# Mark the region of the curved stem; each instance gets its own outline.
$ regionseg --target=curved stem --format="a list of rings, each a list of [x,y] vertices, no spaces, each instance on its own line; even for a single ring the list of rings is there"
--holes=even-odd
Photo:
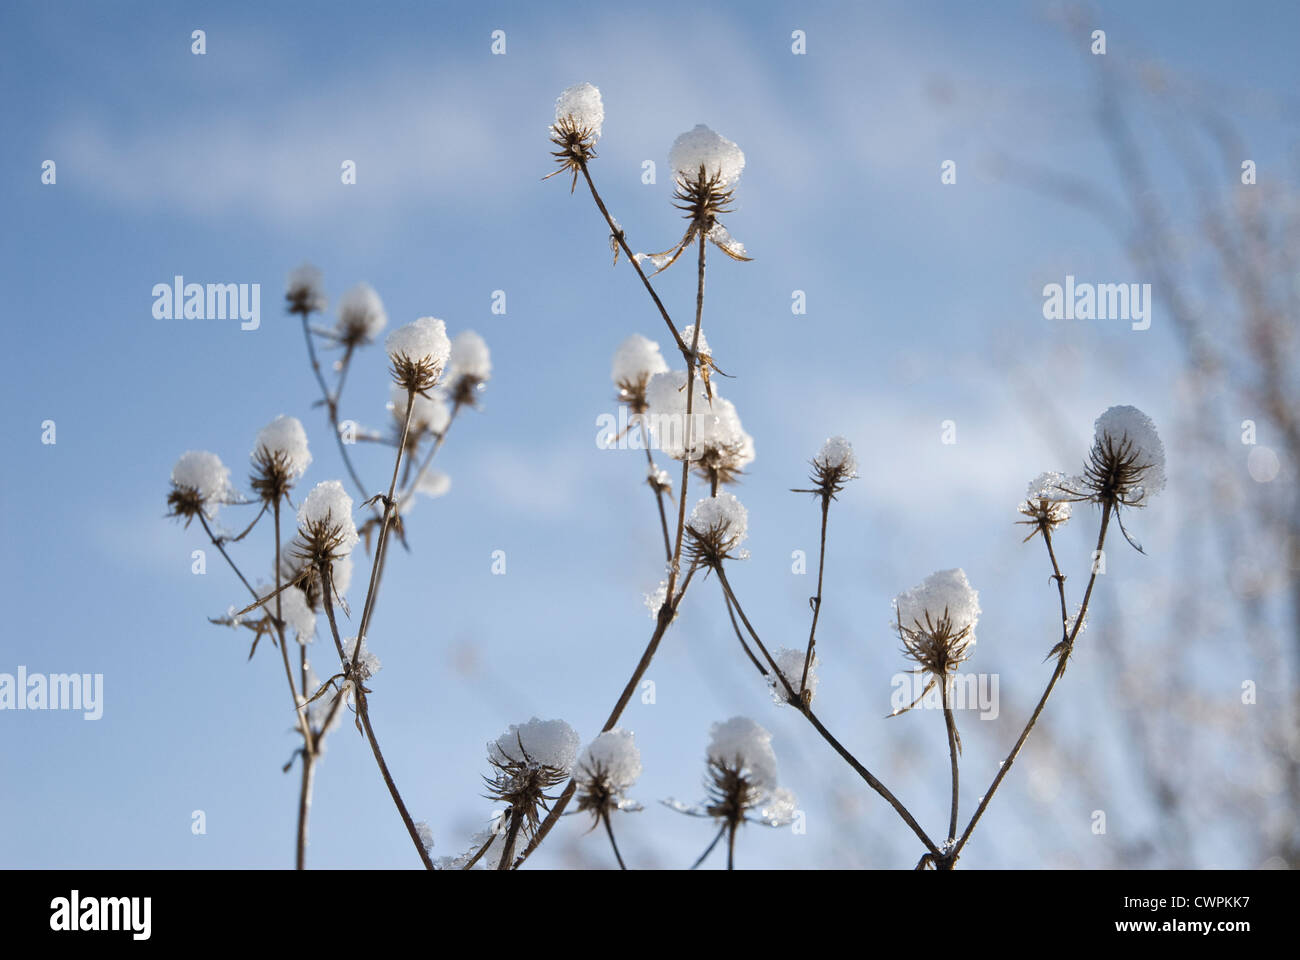
[[[942,703],[950,753],[952,794],[949,831],[947,835],[949,843],[955,840],[957,828],[959,796],[958,740],[953,713],[949,701],[949,685],[947,676],[940,679]]]
[[[627,870],[627,867],[622,857],[615,839],[610,816],[608,811],[603,811],[601,818],[604,823],[605,828],[620,870]]]

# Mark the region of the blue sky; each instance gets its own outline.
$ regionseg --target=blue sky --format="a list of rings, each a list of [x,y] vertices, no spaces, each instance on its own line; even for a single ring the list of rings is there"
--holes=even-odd
[[[491,811],[480,795],[485,741],[532,715],[567,718],[587,740],[596,733],[653,628],[641,601],[662,567],[640,453],[597,450],[596,417],[614,411],[608,360],[630,332],[665,340],[663,327],[627,265],[610,266],[607,235],[591,202],[548,174],[547,126],[558,91],[584,79],[602,88],[607,118],[593,174],[635,249],[662,250],[681,234],[664,165],[672,138],[701,121],[741,144],[748,162],[728,225],[755,262],[710,261],[704,327],[759,455],[739,494],[751,511],[751,555],[732,578],[758,627],[779,646],[805,635],[810,578],[791,575],[791,551],[816,549],[816,507],[790,492],[826,435],[853,440],[866,469],[834,509],[819,648],[826,662],[819,701],[826,723],[938,833],[947,814],[943,723],[925,711],[885,723],[889,678],[903,667],[888,627],[891,597],[936,569],[964,566],[985,608],[975,669],[1001,675],[1003,719],[967,721],[968,811],[1048,675],[1039,660],[1055,618],[1038,549],[1020,545],[1013,509],[1030,477],[1085,453],[1094,417],[1113,403],[1135,403],[1161,424],[1174,419],[1178,355],[1157,306],[1152,329],[1043,320],[1041,287],[1070,274],[1103,282],[1141,280],[1099,224],[994,173],[1000,155],[1110,178],[1093,123],[1088,39],[1037,4],[659,4],[650,9],[591,4],[8,5],[0,11],[5,283],[12,343],[5,354],[2,578],[9,599],[0,670],[103,672],[106,704],[101,721],[54,713],[0,715],[5,777],[0,863],[16,866],[287,866],[298,778],[279,773],[295,744],[273,650],[246,663],[244,637],[206,623],[241,596],[214,553],[203,578],[189,572],[203,533],[164,520],[168,471],[184,449],[213,449],[241,476],[257,430],[280,412],[301,417],[312,441],[311,483],[342,476],[295,323],[278,311],[285,275],[305,259],[323,269],[332,303],[358,280],[378,289],[393,325],[430,313],[487,338],[495,367],[482,407],[457,424],[440,458],[453,489],[411,515],[412,554],[393,556],[370,643],[385,665],[373,685],[373,721],[414,816],[431,822],[439,855],[457,853]],[[709,723],[745,713],[770,727],[785,781],[805,801],[808,835],[750,829],[741,849],[748,866],[903,865],[919,855],[909,831],[787,710],[775,709],[730,636],[715,582],[697,584],[651,672],[658,700],[629,709],[648,770],[637,793],[650,809],[618,824],[627,854],[640,865],[687,866],[709,841],[708,829],[653,802],[698,796]],[[1226,4],[1109,3],[1090,18],[1108,33],[1107,69],[1158,62],[1239,119],[1261,170],[1294,180],[1297,8],[1279,2],[1246,14]],[[982,866],[1105,864],[1088,834],[1088,809],[1132,803],[1126,778],[1107,779],[1107,797],[1077,797],[1043,758],[1014,775],[967,856]],[[416,864],[363,741],[346,725],[334,735],[319,772],[309,863],[320,868]],[[194,282],[261,283],[262,327],[246,333],[234,321],[153,319],[151,288],[179,274]],[[1093,622],[1100,622],[1159,579],[1178,532],[1173,516],[1141,516],[1148,558],[1121,552]],[[388,374],[373,347],[351,372],[343,415],[384,425]],[[609,863],[602,841],[571,823],[547,842],[538,864]],[[1053,710],[1064,731],[1086,706],[1069,693],[1103,683],[1102,667],[1082,654]],[[680,264],[655,282],[683,326],[694,295],[694,272]],[[1064,430],[1044,432],[1028,383],[1050,390]],[[1083,521],[1064,536],[1068,562],[1081,572],[1093,532]],[[377,484],[390,467],[380,450],[363,450],[362,473]],[[1207,859],[1237,867],[1230,843],[1209,840]],[[269,573],[264,541],[251,542],[245,565]],[[206,811],[208,835],[191,835],[191,811]],[[957,162],[957,185],[939,184],[942,161]],[[940,423],[955,420],[959,442],[940,445]],[[807,31],[807,55],[791,55],[793,29]],[[492,551],[506,550],[508,574],[491,575]],[[206,55],[191,55],[191,30],[206,31]],[[791,315],[792,291],[806,291],[808,314]],[[340,184],[342,161],[357,162],[357,184]],[[42,421],[57,422],[57,444],[40,444]],[[641,183],[642,161],[659,163],[658,183]],[[506,55],[489,52],[494,29],[506,31]],[[44,160],[57,162],[57,184],[40,183]],[[507,314],[491,313],[492,291],[506,291]]]

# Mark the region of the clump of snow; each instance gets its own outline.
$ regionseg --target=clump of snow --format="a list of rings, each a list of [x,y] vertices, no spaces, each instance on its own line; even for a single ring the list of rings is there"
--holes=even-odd
[[[1137,465],[1147,467],[1141,478],[1142,499],[1160,492],[1166,485],[1166,463],[1164,446],[1151,419],[1137,407],[1125,406],[1112,406],[1095,421],[1095,440],[1103,445],[1108,439],[1117,450],[1125,439],[1132,445],[1132,450],[1137,456]]]
[[[593,141],[598,140],[602,131],[604,116],[603,103],[599,89],[590,83],[584,82],[566,88],[556,100],[555,115],[556,125],[561,125],[568,121],[576,131],[589,133]]]
[[[322,526],[327,530],[335,532],[340,541],[334,552],[338,555],[349,553],[359,540],[352,512],[353,501],[339,481],[324,481],[317,484],[304,500],[298,511],[298,524],[303,531],[310,531],[313,527]]]
[[[424,431],[439,435],[444,432],[450,421],[450,411],[442,391],[435,389],[423,394],[415,394],[411,414],[410,430],[412,437]],[[394,383],[391,388],[391,404],[399,431],[406,418],[408,391],[399,384]]]
[[[719,222],[715,222],[708,234],[708,239],[717,245],[723,248],[735,256],[746,257],[747,253],[744,243],[734,239],[726,227]]]
[[[724,491],[717,495],[701,499],[693,509],[686,525],[699,536],[708,538],[714,530],[719,531],[721,541],[727,551],[733,549],[741,544],[747,537],[748,514],[746,509],[732,493]]]
[[[777,787],[777,762],[771,743],[771,733],[748,717],[738,716],[724,722],[712,724],[708,754],[709,760],[717,764],[746,771],[748,780],[756,787],[770,791]]]
[[[336,333],[343,341],[372,342],[387,324],[387,316],[380,298],[376,291],[366,283],[359,283],[344,294],[340,302]]]
[[[312,461],[304,428],[297,418],[281,414],[259,432],[252,456],[255,462],[261,457],[271,461],[281,458],[290,481],[300,478]]]
[[[1071,498],[1079,496],[1077,492],[1085,489],[1084,480],[1054,471],[1049,471],[1041,474],[1031,481],[1027,488],[1026,499],[1020,506],[1020,512],[1032,516],[1039,516],[1043,514],[1042,502],[1047,504],[1045,514],[1054,526],[1068,522],[1072,512]]]
[[[668,372],[669,367],[661,354],[659,343],[639,334],[632,334],[622,342],[616,350],[613,359],[611,375],[613,382],[617,385],[627,384],[635,386],[656,374]]]
[[[893,601],[897,614],[893,627],[900,621],[905,628],[916,629],[916,623],[926,630],[928,613],[930,625],[936,625],[947,614],[954,633],[970,627],[969,645],[973,646],[975,642],[974,630],[981,612],[977,592],[970,585],[963,570],[956,568],[931,574],[919,585],[901,594]]]
[[[374,676],[382,666],[380,659],[370,651],[364,638],[361,642],[361,651],[357,663],[358,678],[363,682]],[[357,637],[352,637],[347,640],[344,646],[344,652],[348,661],[351,662],[356,649]]]
[[[827,439],[819,452],[814,459],[814,465],[821,469],[829,471],[839,471],[846,479],[857,476],[857,460],[851,445],[845,437],[836,435]]]
[[[172,469],[171,482],[175,487],[194,491],[202,502],[205,514],[211,519],[216,514],[218,505],[232,497],[234,491],[230,481],[230,471],[216,454],[206,451],[187,451],[180,456]]]
[[[576,731],[564,721],[558,719],[544,721],[534,717],[528,723],[520,725],[513,724],[495,741],[487,744],[489,759],[496,763],[530,763],[551,768],[565,774],[569,773],[581,741]]]
[[[290,273],[286,286],[286,299],[296,307],[311,312],[322,312],[326,306],[326,297],[323,291],[323,276],[319,269],[308,263],[304,263]]]
[[[806,654],[807,650],[783,647],[773,652],[773,658],[782,674],[796,694],[800,694]],[[821,658],[814,652],[808,671],[806,690],[810,701],[815,696],[819,681],[817,671]],[[768,680],[769,690],[774,701],[779,705],[788,704],[788,695],[785,685],[775,676],[769,675]]]
[[[446,333],[444,320],[432,317],[422,317],[411,323],[392,331],[386,339],[386,351],[393,360],[404,360],[416,364],[424,363],[439,368],[445,367],[452,346]]]
[[[688,375],[683,371],[671,371],[653,375],[646,387],[646,400],[649,410],[647,424],[657,448],[673,459],[698,461],[711,453],[723,455],[730,470],[741,471],[754,460],[753,438],[744,430],[734,404],[719,395],[715,388],[711,399],[702,377],[696,376],[694,383],[694,397],[690,418],[686,412]]]
[[[615,795],[621,795],[633,786],[643,770],[640,752],[636,745],[633,732],[617,727],[599,734],[584,750],[575,767],[575,777],[586,783],[591,783],[599,776],[603,776],[606,784]]]
[[[744,154],[735,143],[716,133],[705,125],[699,123],[691,130],[678,136],[672,145],[669,156],[671,166],[676,176],[684,180],[693,181],[698,178],[700,167],[704,167],[706,180],[718,175],[721,186],[725,188],[734,185],[741,175],[745,164]]]

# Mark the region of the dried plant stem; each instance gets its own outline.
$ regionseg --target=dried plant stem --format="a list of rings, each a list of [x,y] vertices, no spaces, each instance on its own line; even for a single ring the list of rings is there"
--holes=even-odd
[[[1097,576],[1097,568],[1095,561],[1074,628],[1063,641],[1064,645],[1059,654],[1057,665],[1038,703],[1012,749],[1001,765],[990,787],[982,799],[961,837],[948,855],[948,863],[954,862],[967,842],[986,808],[1013,764],[1044,708],[1056,684],[1064,672],[1075,640],[1086,615]],[[1096,549],[1099,553],[1103,548],[1113,507],[1111,503],[1105,503],[1103,509]],[[1060,573],[1053,550],[1051,555],[1056,577],[1061,585]],[[1062,606],[1064,611],[1063,584],[1061,584]]]
[[[603,811],[601,815],[610,843],[619,866],[620,870],[627,870],[627,867],[622,857],[617,844],[612,827],[611,818],[608,811]]]
[[[784,684],[791,700],[822,737],[859,775],[866,783],[890,804],[933,855],[939,856],[939,850],[908,810],[861,762],[840,743],[820,721],[807,703],[798,697],[769,654],[754,630],[727,579],[723,568],[720,563],[715,569],[723,588],[756,644],[768,660],[776,677]]]
[[[384,759],[368,715],[368,703],[362,684],[358,678],[353,685],[357,714],[360,719],[385,784],[426,869],[433,870],[433,864],[416,828]],[[341,662],[346,669],[348,663],[337,626],[333,603],[333,586],[331,566],[326,563],[321,565],[323,602],[333,638],[340,655]],[[362,643],[360,634],[357,641],[358,651]],[[342,701],[343,695],[341,691],[337,700]]]
[[[324,379],[317,356],[309,322],[309,311],[299,311],[302,318],[303,331],[312,368],[322,393],[322,400],[326,406],[332,430],[345,466],[353,483],[363,499],[368,496],[368,489],[360,479],[351,459],[339,428],[338,413],[338,406],[353,350],[351,344],[347,347],[341,369],[337,391],[331,392]]]
[[[313,771],[316,743],[303,706],[305,694],[300,694],[295,684],[287,650],[287,643],[282,616],[281,583],[281,564],[282,548],[280,522],[281,504],[278,497],[274,504],[273,513],[275,532],[275,572],[276,604],[275,617],[280,649],[300,731],[303,738],[303,747],[300,754],[303,766],[299,796],[295,864],[297,869],[304,870],[311,798],[310,794],[314,781]],[[302,677],[305,691],[306,680],[304,672]]]
[[[238,578],[255,600],[259,599],[256,591],[227,552],[221,539],[216,537],[203,514],[200,511],[197,515],[210,541],[219,551]]]
[[[815,635],[818,623],[822,599],[828,514],[831,497],[829,493],[823,492],[821,499],[821,524],[817,592],[813,600],[813,614],[800,688],[801,697],[807,689],[808,677],[815,649]]]
[[[952,710],[949,701],[949,678],[945,676],[940,682],[942,703],[950,753],[952,794],[951,803],[950,822],[947,837],[950,845],[956,838],[959,804],[959,765],[958,760],[959,742]]]
[[[663,493],[659,485],[652,480],[649,484],[655,497],[656,505],[660,519],[667,561],[672,562],[672,548],[663,501]],[[651,451],[649,433],[643,416],[639,423],[649,468],[653,475],[657,470]]]
[[[511,863],[518,837],[523,821],[523,815],[512,810],[510,825],[504,841],[504,848],[496,869],[504,871],[511,869]]]
[[[583,160],[580,167],[594,201],[605,219],[611,233],[638,275],[673,336],[675,343],[685,356],[687,348],[666,309],[626,241],[623,231],[615,222],[605,205],[595,186],[586,162]]]
[[[738,826],[738,822],[732,822],[728,827],[728,845],[727,868],[728,872],[734,870],[735,839]]]
[[[388,532],[396,506],[394,499],[399,471],[408,436],[413,410],[414,389],[408,388],[406,410],[401,437],[398,444],[389,490],[386,498],[369,582],[358,630],[358,638],[352,661],[352,668],[356,668],[377,597],[380,574],[387,545]]]

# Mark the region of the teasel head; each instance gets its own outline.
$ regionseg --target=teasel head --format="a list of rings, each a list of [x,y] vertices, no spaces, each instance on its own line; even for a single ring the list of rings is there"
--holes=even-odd
[[[615,811],[634,811],[642,809],[640,805],[625,797],[642,772],[640,752],[636,746],[632,732],[616,727],[600,734],[584,751],[574,765],[573,776],[576,786],[577,811],[591,814],[595,825]]]
[[[945,691],[957,669],[970,657],[976,642],[975,629],[981,612],[977,592],[969,584],[963,570],[957,568],[934,573],[917,586],[894,598],[895,627],[902,642],[904,655],[916,664],[915,669],[929,676],[927,690],[935,683],[943,684]]]
[[[425,395],[438,383],[450,355],[451,343],[446,334],[444,320],[432,317],[423,317],[390,333],[386,341],[386,345],[393,380],[410,395],[418,394]]]
[[[1084,482],[1079,478],[1070,478],[1058,472],[1049,471],[1041,474],[1029,484],[1025,500],[1019,504],[1019,512],[1028,519],[1017,522],[1031,528],[1024,541],[1038,534],[1048,537],[1059,527],[1069,521],[1072,511],[1071,502],[1079,497],[1070,491],[1081,489]]]
[[[216,454],[206,451],[187,451],[179,458],[172,471],[167,499],[168,515],[183,520],[186,527],[198,515],[210,520],[215,518],[220,504],[234,502],[234,491],[230,483],[230,472]]]
[[[287,282],[285,298],[288,312],[305,317],[313,312],[324,312],[327,303],[322,284],[323,280],[321,270],[305,262],[291,273]]]
[[[855,454],[849,441],[842,436],[835,436],[827,439],[819,452],[810,462],[811,467],[810,480],[813,485],[812,489],[797,489],[792,491],[810,493],[826,502],[837,498],[837,494],[842,491],[845,483],[857,477],[857,463]]]
[[[445,381],[448,393],[455,407],[476,407],[478,397],[491,375],[490,351],[482,337],[472,330],[464,330],[452,340]]]
[[[674,204],[689,222],[681,240],[670,249],[658,254],[637,254],[638,259],[649,259],[656,267],[656,274],[670,267],[699,236],[707,239],[733,260],[748,261],[744,245],[734,240],[719,219],[720,215],[731,212],[735,185],[744,167],[744,154],[737,145],[701,124],[677,138],[670,152],[670,161],[675,177]]]
[[[333,333],[334,339],[344,348],[351,350],[375,340],[387,324],[387,316],[381,299],[376,291],[366,283],[359,283],[344,294],[339,305],[339,314]]]
[[[577,178],[589,161],[596,158],[595,145],[600,138],[604,116],[603,103],[598,88],[589,83],[580,83],[564,90],[556,102],[555,119],[549,131],[550,140],[558,148],[551,153],[559,167],[544,179],[566,172],[572,173],[571,194],[576,188]]]
[[[749,554],[740,547],[747,536],[747,511],[735,496],[727,491],[698,501],[686,524],[686,531],[690,539],[688,555],[693,563],[715,568],[728,559],[745,559]]]
[[[305,432],[300,421],[290,416],[280,415],[260,431],[251,458],[253,468],[250,478],[250,487],[265,504],[273,504],[288,497],[289,491],[303,474],[312,461]]]
[[[1096,420],[1094,441],[1080,481],[1080,489],[1072,492],[1077,500],[1089,500],[1113,511],[1125,539],[1141,553],[1143,549],[1128,533],[1124,526],[1122,509],[1145,507],[1151,497],[1162,490],[1166,482],[1164,448],[1153,423],[1146,414],[1132,406],[1113,406]]]
[[[298,533],[292,544],[292,554],[296,559],[317,570],[326,565],[338,564],[351,554],[359,539],[352,513],[352,500],[338,481],[326,481],[317,484],[304,500],[298,512]]]
[[[512,725],[498,740],[488,743],[488,759],[492,772],[484,778],[488,798],[507,804],[512,828],[529,837],[534,835],[540,821],[539,810],[547,809],[548,802],[554,799],[547,791],[565,782],[569,777],[579,742],[576,732],[562,720],[542,721],[534,718],[525,725]]]

